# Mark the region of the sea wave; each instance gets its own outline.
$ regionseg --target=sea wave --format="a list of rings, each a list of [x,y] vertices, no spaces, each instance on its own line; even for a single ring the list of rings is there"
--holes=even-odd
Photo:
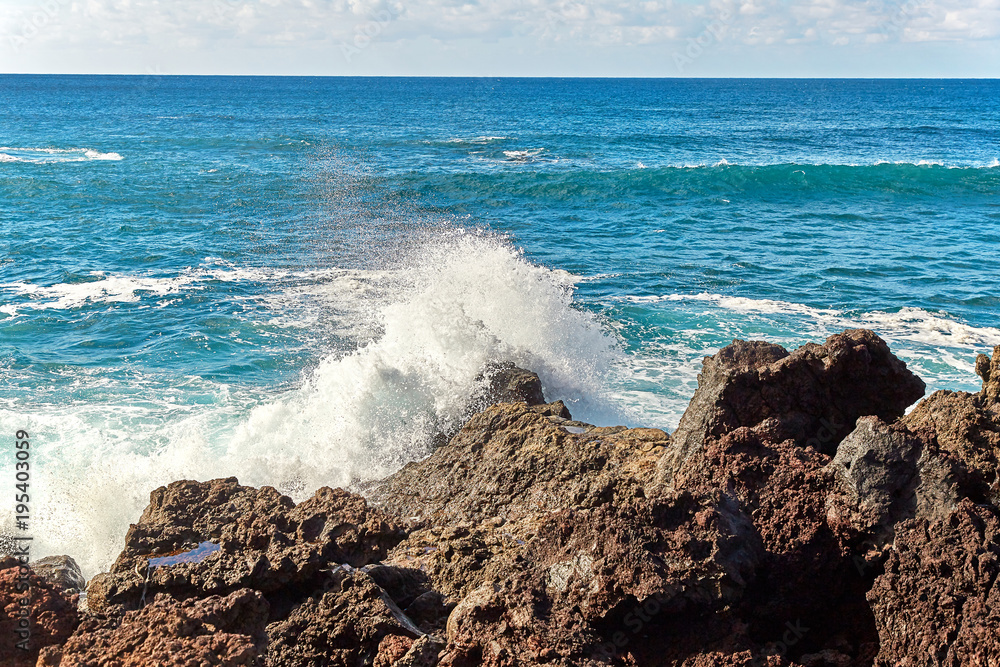
[[[929,311],[921,308],[905,307],[895,311],[856,312],[830,308],[818,308],[802,304],[768,299],[757,299],[710,293],[692,294],[671,294],[659,296],[626,296],[621,299],[636,303],[650,303],[667,301],[680,302],[706,302],[732,312],[800,316],[812,322],[834,327],[846,328],[870,328],[899,340],[907,340],[934,345],[965,346],[980,348],[1000,345],[1000,328],[973,326],[955,319],[946,313]]]
[[[146,375],[138,367],[119,374],[107,369],[65,369],[97,396],[93,401],[60,402],[55,394],[47,407],[0,406],[0,430],[25,429],[46,446],[33,480],[40,500],[35,510],[36,554],[72,553],[90,576],[110,565],[129,525],[141,512],[151,490],[176,479],[206,479],[235,475],[245,484],[274,486],[298,499],[320,487],[377,478],[428,452],[433,434],[456,427],[476,389],[478,372],[490,361],[509,360],[539,372],[548,395],[566,400],[576,416],[602,423],[620,422],[606,393],[606,381],[615,371],[622,355],[594,316],[574,306],[572,276],[529,263],[515,248],[487,235],[457,233],[420,247],[403,267],[376,275],[331,272],[312,286],[315,294],[325,283],[344,302],[371,319],[372,338],[352,350],[331,352],[292,389],[255,393],[249,388],[192,377],[180,384],[168,378],[145,385]],[[50,293],[50,301],[68,303],[96,297],[129,298],[145,289],[167,293],[196,283],[173,280],[117,283],[103,276],[103,285],[81,294]],[[280,272],[240,273],[239,267],[219,266],[205,270],[200,279],[276,279]],[[354,293],[343,289],[347,279],[356,281]],[[89,387],[94,380],[118,385]]]
[[[112,161],[122,161],[124,156],[115,152],[103,152],[87,148],[68,148],[64,149],[31,147],[27,148],[5,147],[0,147],[0,162],[17,162],[37,164],[43,164],[67,162]]]

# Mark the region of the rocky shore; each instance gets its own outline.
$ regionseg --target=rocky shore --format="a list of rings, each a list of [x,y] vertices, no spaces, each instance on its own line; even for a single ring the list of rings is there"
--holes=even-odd
[[[673,435],[650,428],[596,427],[574,420],[562,402],[545,403],[536,375],[511,367],[490,368],[491,389],[474,401],[480,410],[428,457],[354,492],[324,487],[298,505],[271,487],[247,488],[233,478],[205,482],[179,481],[154,491],[110,571],[84,583],[70,557],[54,557],[23,571],[13,557],[0,561],[1,665],[76,666],[204,665],[289,667],[660,666],[1000,666],[1000,347],[976,360],[982,392],[936,392],[905,414],[926,386],[871,332],[853,329],[791,352],[774,344],[738,341],[705,360],[696,394]],[[23,576],[30,580],[30,651],[15,648]]]

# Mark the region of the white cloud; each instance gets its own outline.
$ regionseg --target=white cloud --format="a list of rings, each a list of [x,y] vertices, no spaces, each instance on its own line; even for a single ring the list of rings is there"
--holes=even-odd
[[[782,44],[802,48],[901,43],[994,40],[1000,38],[1000,0],[569,0],[35,0],[0,0],[0,40],[34,51],[93,48],[143,51],[177,48],[208,50],[223,48],[332,50],[343,44],[454,44],[471,39],[490,44],[506,40],[525,50],[577,50],[659,46],[668,54],[709,31],[715,40],[732,48]]]

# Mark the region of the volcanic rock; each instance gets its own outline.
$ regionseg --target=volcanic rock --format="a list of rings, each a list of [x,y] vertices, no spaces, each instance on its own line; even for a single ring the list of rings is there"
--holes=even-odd
[[[423,634],[386,593],[367,573],[342,570],[331,573],[326,591],[299,604],[287,618],[270,624],[267,629],[269,646],[266,665],[270,667],[351,667],[366,664],[390,666],[402,659]]]
[[[62,647],[48,649],[39,660],[40,667],[139,666],[154,665],[163,667],[197,665],[216,665],[222,667],[262,666],[268,605],[259,592],[243,589],[223,597],[217,596],[181,601],[161,593],[142,610],[126,612],[122,618],[88,616]]]
[[[876,417],[865,417],[858,420],[857,428],[842,441],[830,467],[844,496],[831,496],[828,501],[831,521],[844,520],[874,545],[882,545],[891,541],[896,523],[916,517],[934,520],[946,518],[966,494],[972,482],[963,462],[946,452],[939,451],[935,442],[929,440],[924,433],[914,434],[902,423],[887,424]]]
[[[478,380],[486,383],[481,395],[473,399],[473,406],[478,411],[495,404],[523,402],[530,406],[541,405],[546,403],[543,393],[541,381],[536,373],[516,366],[508,362],[490,364],[482,373]]]
[[[991,358],[983,354],[978,355],[976,362],[976,371],[983,381],[982,389],[980,393],[983,403],[990,405],[1000,403],[1000,345],[993,349]]]
[[[80,593],[86,589],[86,581],[79,566],[72,557],[64,555],[47,557],[31,562],[30,566],[34,572],[44,579],[54,584],[68,593]]]
[[[366,492],[375,506],[399,516],[425,520],[436,525],[481,521],[497,517],[510,520],[527,515],[571,507],[588,508],[616,500],[622,501],[642,494],[642,486],[652,479],[655,462],[669,440],[666,434],[655,429],[600,429],[574,434],[522,404],[500,404],[474,416],[450,442],[422,461],[413,462]]]
[[[25,566],[20,566],[15,558],[4,559],[5,568],[0,571],[0,645],[0,665],[7,667],[30,667],[35,664],[39,651],[49,646],[61,644],[73,633],[79,622],[79,615],[76,608],[78,597],[67,592],[62,587],[48,581]],[[27,650],[18,647],[21,641]]]
[[[614,637],[639,642],[634,635],[662,625],[686,613],[712,612],[737,602],[753,578],[761,553],[760,542],[748,518],[740,513],[735,503],[724,495],[695,496],[685,493],[671,498],[637,499],[625,507],[608,504],[589,510],[564,510],[539,519],[534,538],[500,556],[507,565],[463,598],[448,619],[448,644],[441,664],[526,665],[548,662],[570,665],[624,664]]]
[[[890,422],[903,415],[905,409],[924,394],[925,386],[890,350],[882,339],[868,330],[851,330],[829,337],[822,346],[810,343],[790,354],[781,346],[760,342],[735,341],[715,355],[705,359],[695,395],[671,438],[671,446],[659,466],[660,481],[669,485],[679,468],[711,437],[719,437],[740,427],[753,427],[768,421],[775,441],[792,440],[801,447],[809,446],[826,454],[833,454],[838,444],[854,427],[858,417],[872,414]]]
[[[926,431],[928,437],[940,450],[951,453],[965,464],[981,488],[979,494],[994,504],[1000,503],[1000,404],[990,400],[995,375],[987,371],[982,391],[976,395],[964,392],[939,391],[922,401],[901,421],[913,431]],[[994,362],[1000,363],[1000,354],[994,353]]]
[[[316,588],[314,581],[324,568],[345,563],[357,568],[379,560],[406,535],[388,515],[369,507],[363,498],[339,489],[321,488],[313,497],[297,505],[271,487],[256,488],[240,486],[235,477],[203,483],[189,481],[175,482],[152,492],[151,501],[137,524],[133,524],[128,532],[125,547],[109,573],[96,576],[88,587],[89,608],[99,613],[116,604],[136,609],[145,593],[147,598],[159,592],[169,592],[179,599],[193,595],[224,594],[242,588],[252,588],[268,595],[273,607],[291,603]],[[185,553],[194,546],[208,542],[221,548],[198,562],[183,562],[155,567],[151,560]]]
[[[977,505],[965,498],[945,520],[914,519],[897,526],[894,545],[885,564],[885,572],[876,579],[868,597],[874,612],[880,639],[880,649],[875,663],[876,667],[919,666],[1000,665],[1000,584],[1000,513],[995,506]]]

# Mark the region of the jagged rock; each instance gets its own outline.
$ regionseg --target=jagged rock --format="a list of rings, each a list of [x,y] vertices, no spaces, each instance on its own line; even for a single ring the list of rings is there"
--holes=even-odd
[[[487,382],[482,394],[472,401],[477,411],[496,404],[523,402],[530,406],[541,405],[546,403],[543,393],[541,381],[538,375],[531,371],[520,368],[509,362],[491,364],[485,369],[479,379]]]
[[[71,637],[59,648],[49,650],[38,663],[47,667],[89,667],[93,665],[123,666],[156,665],[161,667],[197,665],[216,665],[222,667],[252,666],[259,667],[262,663],[268,606],[260,592],[243,589],[224,597],[213,596],[181,602],[165,594],[157,595],[153,602],[140,610],[127,612],[122,618],[91,616],[86,618]]]
[[[422,461],[414,462],[365,492],[375,505],[398,516],[424,519],[437,524],[476,522],[495,517],[513,519],[530,514],[572,507],[588,508],[617,499],[626,499],[642,493],[642,485],[652,478],[654,464],[669,437],[656,429],[627,430],[599,429],[575,435],[522,404],[500,404],[474,416],[450,442]]]
[[[917,666],[938,667],[968,665],[1000,665],[1000,584],[1000,516],[996,507],[975,504],[966,498],[945,520],[914,519],[897,526],[896,539],[885,565],[885,572],[876,579],[868,597],[875,615],[880,639],[880,649],[875,667]]]
[[[980,395],[984,403],[988,405],[1000,403],[1000,345],[993,349],[991,358],[983,354],[978,355],[976,362],[976,373],[983,379],[983,384]]]
[[[964,392],[938,391],[920,403],[902,421],[910,430],[926,432],[928,438],[942,451],[951,453],[963,462],[977,480],[982,488],[979,494],[995,504],[1000,503],[1000,405],[988,402],[985,397],[987,383],[984,382],[984,391],[978,395]]]
[[[182,598],[193,595],[224,594],[240,588],[252,588],[268,595],[273,607],[291,604],[315,589],[314,579],[327,567],[344,563],[357,567],[381,560],[405,535],[402,529],[384,513],[369,507],[363,498],[339,489],[320,488],[313,497],[297,505],[271,487],[256,488],[240,486],[235,478],[201,483],[183,480],[155,490],[140,520],[128,530],[125,547],[109,573],[96,576],[88,586],[88,603],[92,611],[101,612],[116,604],[135,609],[145,591],[148,598],[160,591]],[[198,562],[186,562],[151,568],[146,579],[148,560],[185,551],[207,541],[221,548]]]
[[[915,517],[937,520],[948,516],[967,493],[969,476],[962,463],[945,452],[939,452],[935,444],[910,431],[901,423],[887,424],[876,417],[864,417],[858,420],[856,429],[841,442],[836,455],[829,466],[835,477],[842,496],[831,496],[828,500],[831,521],[844,520],[877,547],[892,540],[895,523]]]
[[[830,457],[810,447],[802,448],[792,440],[775,441],[780,431],[769,420],[753,428],[741,427],[721,437],[708,439],[675,475],[678,488],[695,489],[723,488],[739,500],[743,511],[750,515],[765,547],[755,587],[747,595],[739,612],[748,625],[747,633],[755,646],[781,641],[788,622],[802,622],[813,630],[792,652],[791,657],[822,650],[848,637],[844,650],[858,656],[865,644],[876,641],[874,622],[864,596],[871,577],[861,576],[845,541],[828,524],[827,500],[835,491],[834,475],[828,467]]]
[[[60,644],[72,634],[78,625],[77,597],[43,578],[26,566],[16,565],[17,558],[4,559],[2,564],[8,566],[0,571],[0,660],[0,665],[7,667],[31,667],[35,664],[39,651],[47,647]],[[18,643],[25,641],[26,651],[18,647]]]
[[[436,667],[439,660],[439,655],[445,645],[441,640],[436,637],[430,635],[426,635],[416,640],[404,656],[392,665],[395,667]]]
[[[60,556],[50,556],[31,562],[30,566],[35,573],[69,593],[80,593],[86,589],[86,581],[79,566],[71,556],[62,555]]]
[[[405,656],[421,633],[382,588],[365,572],[338,570],[330,575],[326,591],[305,601],[295,608],[287,618],[270,624],[267,628],[269,645],[266,663],[268,667],[353,667],[364,664],[391,665]]]
[[[441,665],[528,665],[540,662],[571,665],[634,664],[634,659],[621,655],[613,641],[609,647],[608,628],[620,628],[631,637],[635,623],[647,630],[687,613],[718,610],[737,603],[754,577],[762,549],[753,526],[732,500],[721,494],[698,496],[685,493],[670,498],[636,499],[624,507],[608,504],[588,510],[566,510],[540,518],[534,538],[502,556],[507,566],[463,598],[449,617],[447,626],[448,644]]]
[[[781,346],[760,342],[736,341],[713,356],[705,359],[695,395],[671,438],[671,445],[659,466],[660,480],[669,486],[678,469],[710,438],[717,438],[740,427],[754,427],[768,420],[775,441],[792,440],[799,446],[808,446],[827,454],[833,454],[840,440],[852,430],[858,417],[872,414],[890,422],[903,415],[905,409],[924,394],[925,384],[907,369],[904,363],[894,356],[881,338],[868,330],[850,330],[830,337],[822,346],[810,343],[790,354]]]

